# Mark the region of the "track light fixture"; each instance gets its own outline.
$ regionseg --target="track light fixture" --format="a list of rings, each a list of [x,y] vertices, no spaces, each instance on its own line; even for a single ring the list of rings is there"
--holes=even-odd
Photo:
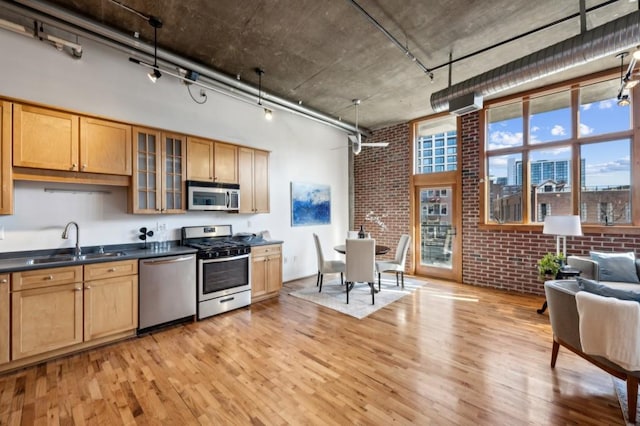
[[[262,89],[261,84],[262,86],[262,75],[264,74],[264,70],[261,68],[257,67],[254,71],[255,71],[259,78],[258,91],[258,105],[262,106]],[[272,109],[264,108],[264,115],[266,120],[271,121],[273,117],[273,113]]]
[[[162,22],[158,17],[150,16],[148,20],[149,24],[154,28],[154,58],[153,71],[148,74],[149,79],[154,83],[162,76],[158,68],[157,61],[157,30],[162,27]]]
[[[619,95],[617,105],[622,107],[631,105],[630,104],[629,94],[625,94],[620,96]]]
[[[629,90],[636,86],[640,82],[635,75],[634,79],[633,71],[637,62],[640,58],[640,50],[636,50],[633,54],[625,74],[624,69],[624,58],[630,54],[627,52],[621,52],[615,56],[621,59],[620,72],[620,86],[617,97],[618,101],[617,104],[624,107],[630,105],[630,99]]]
[[[261,87],[262,75],[264,74],[264,70],[258,67],[259,68],[255,68],[255,71],[259,78],[258,93],[258,105],[262,105],[261,96]]]

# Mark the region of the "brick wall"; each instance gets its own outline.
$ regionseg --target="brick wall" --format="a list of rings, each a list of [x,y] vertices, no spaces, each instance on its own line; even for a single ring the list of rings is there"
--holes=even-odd
[[[463,283],[480,286],[491,287],[524,293],[543,294],[543,283],[537,279],[536,261],[548,252],[555,252],[555,237],[531,231],[499,231],[478,229],[480,215],[479,208],[480,195],[479,174],[480,157],[479,146],[479,113],[473,113],[463,116],[460,136],[462,155],[462,257]],[[379,242],[395,248],[401,233],[410,233],[410,178],[413,168],[410,162],[412,145],[409,141],[409,124],[401,124],[375,131],[368,142],[386,141],[391,144],[386,148],[364,147],[354,161],[355,221],[357,230],[360,224]],[[574,255],[588,255],[590,250],[615,251],[640,251],[640,236],[617,234],[613,236],[599,233],[567,238],[567,253]],[[372,211],[377,215],[388,215],[382,219],[388,228],[385,232],[375,224],[364,220],[367,211]],[[407,262],[407,270],[411,269],[414,256],[411,249]]]
[[[462,213],[463,217],[462,242],[463,283],[505,289],[523,293],[544,294],[543,284],[537,277],[537,260],[548,252],[555,252],[555,237],[531,231],[498,231],[477,229],[480,218],[479,204],[480,196],[479,171],[480,160],[479,145],[479,112],[463,116],[461,137],[462,151]],[[605,251],[636,251],[640,246],[640,236],[618,234],[611,236],[599,233],[567,238],[567,253],[571,255],[588,255],[590,250]]]
[[[354,158],[354,222],[356,231],[362,224],[366,232],[370,232],[377,243],[392,247],[391,251],[385,258],[393,258],[401,234],[410,234],[410,178],[412,171],[410,160],[410,126],[406,123],[374,131],[372,136],[366,139],[366,142],[388,142],[389,146],[384,148],[378,147],[363,147],[361,153]],[[366,214],[371,211],[380,218],[388,228],[384,230],[378,225],[365,219]],[[407,258],[406,270],[410,270],[412,263],[412,249]]]

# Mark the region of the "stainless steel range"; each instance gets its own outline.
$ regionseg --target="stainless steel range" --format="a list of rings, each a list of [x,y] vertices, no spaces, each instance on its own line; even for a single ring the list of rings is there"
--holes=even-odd
[[[251,304],[250,247],[248,244],[232,239],[232,225],[212,225],[208,226],[194,226],[182,228],[182,245],[197,248],[197,316],[198,320],[249,305]]]

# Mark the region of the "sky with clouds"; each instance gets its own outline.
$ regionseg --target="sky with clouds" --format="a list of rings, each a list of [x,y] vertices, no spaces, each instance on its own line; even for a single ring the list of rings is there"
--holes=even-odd
[[[626,185],[630,184],[630,145],[628,140],[603,143],[596,143],[582,146],[581,156],[585,161],[587,186]],[[540,149],[531,153],[531,161],[542,159],[555,160],[570,159],[570,148],[544,149],[544,143],[566,140],[571,137],[571,120],[569,107],[557,110],[536,113],[530,117],[530,144],[540,144]],[[581,105],[579,131],[581,137],[592,136],[630,129],[630,107],[618,107],[614,98]],[[489,124],[488,141],[487,150],[523,146],[523,119],[518,117]],[[498,177],[507,175],[507,156],[490,159],[490,175]]]

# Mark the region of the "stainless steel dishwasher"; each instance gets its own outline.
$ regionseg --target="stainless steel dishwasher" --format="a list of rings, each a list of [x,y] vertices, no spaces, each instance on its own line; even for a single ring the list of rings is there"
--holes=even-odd
[[[182,255],[143,259],[139,260],[139,320],[138,333],[143,333],[155,328],[183,320],[195,318],[196,310],[196,259],[195,254]]]

